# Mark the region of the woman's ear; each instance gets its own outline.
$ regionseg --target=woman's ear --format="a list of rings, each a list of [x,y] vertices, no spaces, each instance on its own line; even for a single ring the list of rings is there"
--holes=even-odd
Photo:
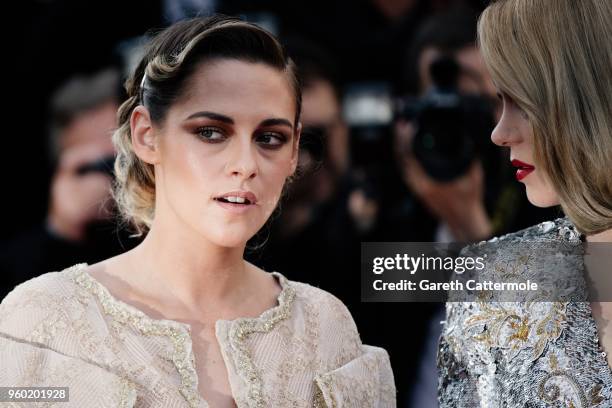
[[[154,164],[158,163],[160,159],[159,154],[159,150],[156,143],[156,138],[149,111],[146,107],[139,105],[132,112],[130,119],[131,138],[133,150],[138,157],[145,162],[150,164]]]
[[[296,129],[294,139],[294,143],[292,147],[291,167],[290,171],[290,175],[294,174],[296,170],[299,158],[299,154],[300,140],[302,128],[302,124],[303,123],[299,122]]]

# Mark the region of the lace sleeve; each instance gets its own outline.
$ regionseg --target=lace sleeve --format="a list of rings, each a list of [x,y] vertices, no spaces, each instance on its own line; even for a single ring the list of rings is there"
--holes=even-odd
[[[365,407],[396,408],[396,390],[388,352],[382,348],[363,344],[356,325],[349,310],[339,299],[328,293],[321,292],[322,297],[318,303],[324,317],[321,329],[321,340],[325,347],[324,360],[332,363],[326,369],[315,376],[315,407],[327,408],[336,407]]]
[[[77,302],[59,281],[57,272],[50,272],[21,283],[8,293],[0,304],[0,333],[4,334],[22,341],[44,345],[50,348],[50,343],[57,343],[60,339],[58,335],[66,332],[71,322],[70,313]]]
[[[75,301],[64,292],[54,273],[49,273],[22,283],[14,288],[0,303],[0,359],[2,368],[0,372],[0,387],[68,387],[68,402],[57,402],[63,406],[70,407],[132,407],[136,404],[137,390],[136,385],[129,380],[77,355],[77,345],[79,339],[69,333],[71,307]],[[24,406],[22,402],[14,406]]]
[[[2,361],[2,370],[0,370],[0,387],[67,387],[67,402],[58,402],[61,406],[70,407],[123,407],[132,407],[136,404],[137,391],[133,383],[98,366],[74,357],[65,355],[38,344],[24,342],[0,332],[0,361]],[[14,406],[24,406],[22,402]]]
[[[363,354],[359,357],[336,369],[316,376],[315,381],[317,386],[315,402],[315,407],[323,408],[340,407],[363,407],[396,408],[396,391],[388,354],[384,349],[363,344]]]

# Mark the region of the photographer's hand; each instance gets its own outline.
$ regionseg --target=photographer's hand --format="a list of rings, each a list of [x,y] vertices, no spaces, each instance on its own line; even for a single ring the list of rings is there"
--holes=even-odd
[[[368,198],[364,191],[360,189],[355,189],[350,194],[348,200],[348,210],[358,231],[365,233],[369,231],[375,224],[379,209],[378,203],[374,199]]]
[[[402,154],[400,158],[403,178],[407,185],[435,216],[447,223],[455,239],[466,242],[482,240],[492,235],[492,225],[484,207],[483,194],[483,185],[484,177],[481,162],[475,161],[466,174],[457,179],[447,183],[442,183],[430,177],[411,153],[409,149],[412,133],[409,125],[404,124],[402,129],[395,129],[400,132]]]
[[[92,172],[81,175],[77,174],[77,170],[81,165],[93,162],[109,153],[101,150],[100,146],[90,144],[71,148],[65,151],[62,155],[57,169],[52,180],[49,211],[47,218],[48,227],[56,234],[68,240],[79,241],[84,239],[87,225],[94,220],[107,219],[112,213],[107,205],[111,204],[110,196],[111,176],[98,172]]]

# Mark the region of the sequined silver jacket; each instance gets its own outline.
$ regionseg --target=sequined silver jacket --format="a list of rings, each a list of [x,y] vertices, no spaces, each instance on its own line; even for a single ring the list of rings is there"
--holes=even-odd
[[[441,407],[602,407],[612,407],[612,374],[599,341],[596,325],[591,313],[590,303],[586,301],[543,301],[500,302],[481,300],[454,302],[450,295],[438,351],[439,387],[439,402]],[[557,280],[556,285],[574,290],[575,299],[586,299],[581,292],[585,290],[584,267],[581,256],[543,256],[515,244],[524,242],[548,242],[552,245],[579,244],[582,238],[573,224],[566,218],[560,218],[524,230],[470,246],[463,250],[464,254],[486,255],[488,261],[483,275],[496,279],[505,274],[541,274]],[[517,248],[523,248],[520,253],[513,253]]]

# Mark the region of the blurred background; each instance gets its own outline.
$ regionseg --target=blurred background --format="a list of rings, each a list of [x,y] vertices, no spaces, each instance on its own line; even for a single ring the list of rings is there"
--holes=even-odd
[[[472,242],[513,231],[560,216],[559,208],[539,209],[529,205],[509,163],[508,152],[494,146],[488,138],[502,109],[475,43],[477,19],[487,0],[333,0],[285,1],[263,0],[148,0],[89,2],[70,0],[28,0],[15,5],[6,16],[16,23],[7,41],[4,138],[2,166],[4,221],[0,237],[0,300],[19,282],[81,262],[94,263],[134,247],[139,241],[116,222],[109,192],[114,154],[111,138],[117,107],[125,96],[121,85],[138,60],[148,34],[186,17],[219,13],[236,15],[265,27],[280,38],[299,67],[303,81],[303,130],[298,177],[279,211],[249,243],[246,258],[264,269],[281,271],[286,277],[320,287],[339,297],[351,311],[364,343],[380,346],[389,352],[398,391],[398,407],[436,407],[436,348],[444,305],[429,303],[360,303],[360,242],[376,241]]]

